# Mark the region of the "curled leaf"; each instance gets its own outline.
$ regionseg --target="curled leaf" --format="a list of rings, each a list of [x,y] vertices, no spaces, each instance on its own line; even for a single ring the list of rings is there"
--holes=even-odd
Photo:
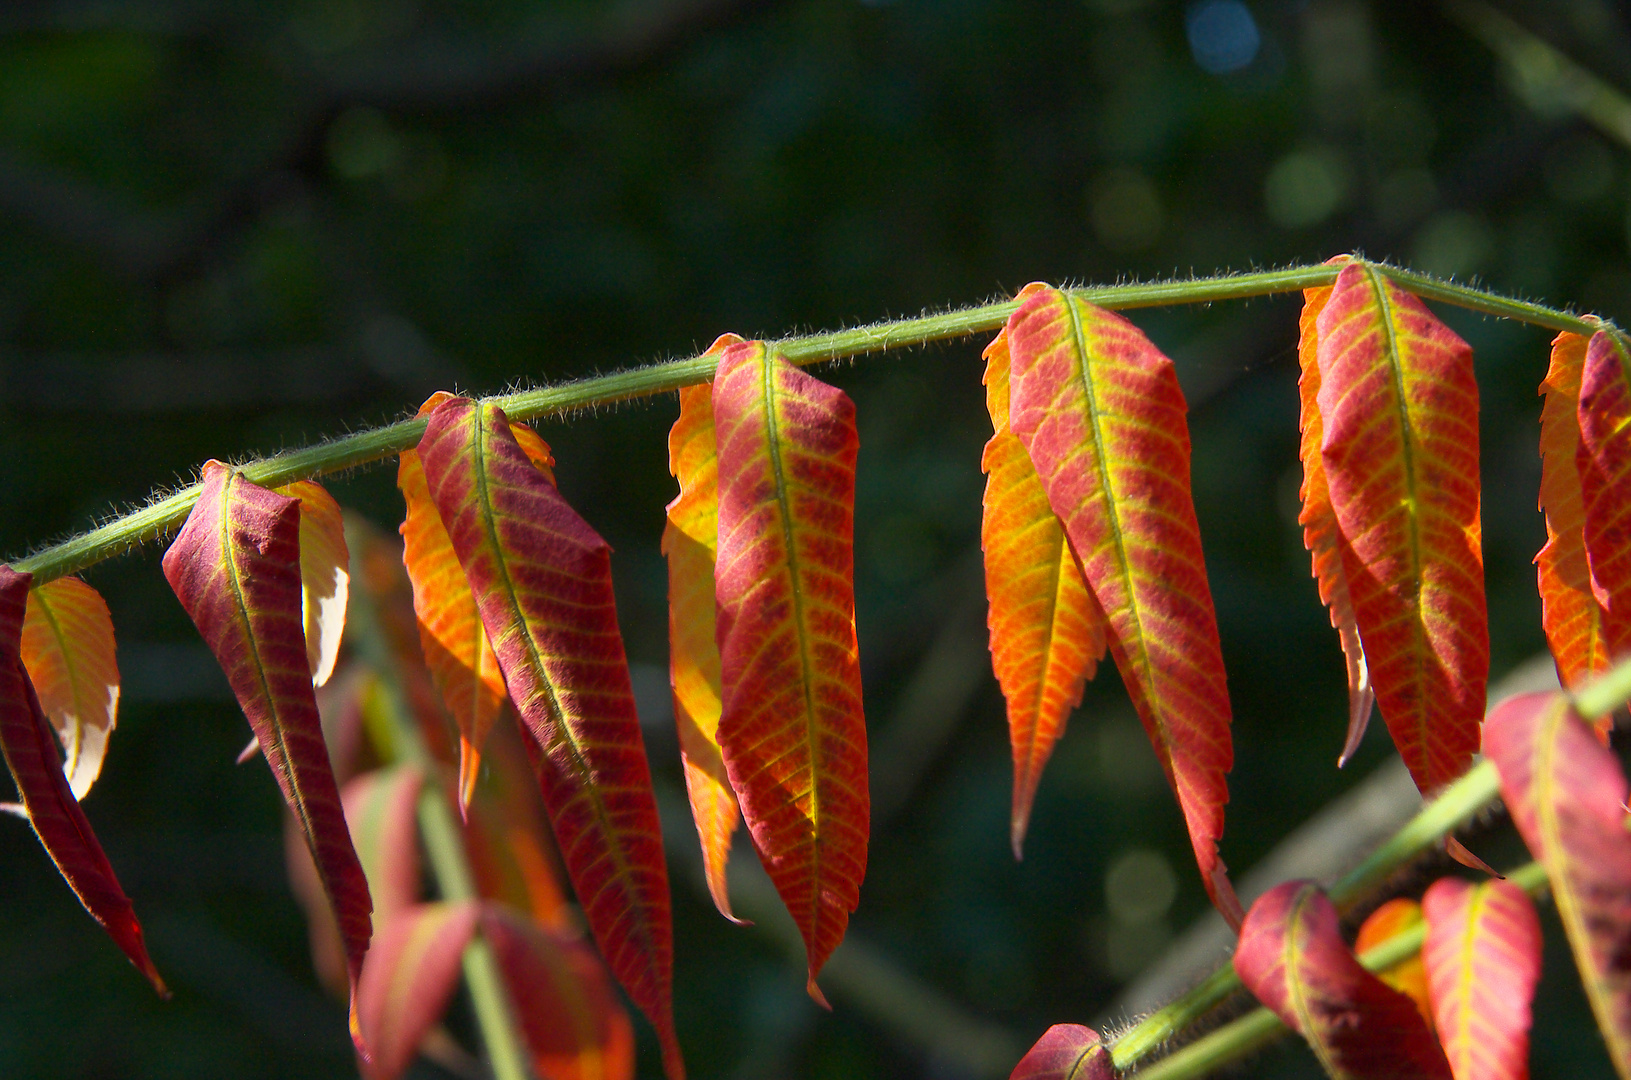
[[[1056,1024],[1049,1028],[1018,1063],[1010,1076],[1010,1080],[1114,1080],[1115,1072],[1108,1049],[1102,1045],[1099,1035],[1089,1027],[1073,1024]]]
[[[1246,988],[1290,1027],[1304,1036],[1328,1075],[1339,1080],[1451,1080],[1448,1062],[1412,1001],[1364,969],[1342,939],[1337,912],[1323,892],[1311,882],[1290,881],[1271,890],[1256,901],[1245,920],[1234,959],[1235,968]]]
[[[774,355],[759,341],[728,346],[721,358],[711,393],[718,453],[719,514],[716,595],[723,701],[718,739],[733,788],[765,868],[802,933],[808,957],[807,992],[824,1004],[815,978],[844,935],[865,872],[870,808],[866,742],[854,616],[852,544],[855,464],[858,446],[853,405],[847,396]]]
[[[1439,1037],[1457,1080],[1527,1080],[1531,1002],[1541,969],[1541,929],[1533,902],[1523,890],[1509,881],[1487,881],[1477,884],[1446,877],[1430,886],[1421,902],[1428,926],[1420,958],[1425,962]]]
[[[108,740],[116,724],[120,682],[112,621],[105,602],[93,588],[74,577],[62,577],[29,591],[22,631],[21,657],[40,703],[62,743],[65,757],[64,770],[75,798],[83,799],[101,771]]]
[[[657,812],[613,598],[609,547],[572,509],[526,455],[500,408],[456,397],[433,409],[418,451],[430,493],[472,590],[508,690],[530,736],[543,795],[565,863],[596,940],[612,969],[657,1030],[670,1080],[681,1080],[684,1068],[672,1022],[672,947],[668,884]]]
[[[1190,447],[1184,399],[1172,365],[1130,321],[1046,286],[1029,296],[1007,322],[1012,367],[1010,425],[1027,450],[1096,600],[1108,621],[1110,649],[1185,817],[1199,869],[1213,904],[1236,927],[1243,914],[1216,847],[1223,833],[1228,771],[1233,765],[1229,705],[1220,645],[1190,488]]]
[[[300,568],[302,588],[302,617],[309,665],[314,686],[322,687],[333,673],[343,632],[349,589],[349,562],[341,510],[331,495],[315,481],[303,480],[274,489],[277,493],[300,500]]]
[[[1022,856],[1023,842],[1041,773],[1106,648],[1107,622],[1090,591],[1025,447],[1009,428],[1010,354],[1006,327],[986,349],[985,386],[994,431],[983,452],[982,467],[988,476],[983,501],[981,536],[989,609],[988,621],[993,667],[1006,702],[1014,772],[1010,838],[1016,860]],[[1032,284],[1019,294],[1022,299],[1042,287]]]
[[[148,956],[139,922],[67,780],[57,741],[24,667],[21,656],[23,627],[31,576],[0,564],[0,746],[30,823],[55,864],[87,910],[164,998],[170,995]]]

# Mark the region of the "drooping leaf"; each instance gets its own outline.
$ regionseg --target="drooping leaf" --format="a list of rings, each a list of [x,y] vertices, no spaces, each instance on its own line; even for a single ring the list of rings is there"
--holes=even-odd
[[[1115,1072],[1108,1049],[1102,1045],[1098,1033],[1084,1026],[1073,1024],[1056,1024],[1049,1028],[1018,1063],[1010,1076],[1010,1080],[1114,1080]]]
[[[608,546],[566,503],[520,447],[501,409],[456,397],[433,410],[418,450],[428,487],[473,592],[508,690],[532,739],[542,791],[567,869],[596,939],[614,972],[658,1031],[670,1080],[681,1080],[684,1068],[673,1026],[671,990],[672,947],[668,884],[657,813],[615,608]]]
[[[1318,320],[1318,410],[1324,427],[1321,454],[1331,505],[1343,542],[1338,544],[1357,626],[1382,718],[1419,789],[1428,794],[1462,774],[1471,764],[1483,715],[1489,658],[1481,553],[1477,396],[1470,349],[1416,298],[1401,291],[1370,265],[1354,261],[1344,267]]]
[[[426,485],[418,453],[410,449],[401,453],[397,483],[407,505],[406,517],[400,529],[404,543],[403,558],[412,586],[421,644],[430,673],[460,732],[459,799],[461,808],[468,807],[481,759],[481,750],[507,698],[504,681],[469,586]],[[553,483],[553,457],[547,445],[527,425],[514,423],[510,431],[534,465]],[[453,395],[438,390],[420,408],[418,416],[426,416]]]
[[[300,567],[302,587],[302,617],[309,665],[314,686],[322,687],[333,673],[343,632],[349,589],[349,557],[346,546],[341,510],[331,495],[315,481],[305,479],[275,489],[276,493],[300,500]]]
[[[1631,357],[1622,334],[1600,329],[1589,342],[1582,375],[1579,405],[1580,442],[1576,460],[1583,498],[1584,538],[1593,594],[1603,613],[1603,634],[1609,656],[1619,657],[1631,650],[1631,520],[1627,520],[1631,484]]]
[[[628,1080],[634,1075],[634,1042],[629,1018],[615,997],[597,958],[580,942],[545,929],[499,904],[486,904],[480,922],[483,935],[491,944],[503,973],[537,1074],[546,1080]]]
[[[1072,710],[1077,706],[1107,647],[1107,623],[1088,587],[1025,447],[1009,428],[1010,364],[1007,328],[985,350],[987,403],[994,430],[983,451],[982,466],[988,477],[984,494],[981,535],[989,609],[988,620],[993,668],[1006,701],[1014,774],[1010,837],[1016,859],[1021,858],[1024,838],[1041,774]],[[1043,286],[1032,284],[1019,294],[1021,300]]]
[[[1585,516],[1580,471],[1576,460],[1581,448],[1579,409],[1580,387],[1589,339],[1564,331],[1552,342],[1549,369],[1540,389],[1545,396],[1541,420],[1540,447],[1542,458],[1539,504],[1545,518],[1547,541],[1535,558],[1542,611],[1542,623],[1563,687],[1574,687],[1583,676],[1607,668],[1609,656],[1604,633],[1602,609],[1594,595],[1584,539]]]
[[[1357,749],[1367,728],[1374,702],[1374,692],[1356,622],[1341,550],[1345,542],[1331,504],[1322,455],[1324,425],[1317,405],[1320,385],[1318,320],[1333,291],[1332,285],[1306,289],[1299,327],[1301,461],[1303,465],[1299,522],[1304,531],[1304,543],[1312,558],[1312,572],[1317,581],[1320,598],[1327,606],[1332,625],[1337,630],[1346,662],[1349,699],[1348,729],[1338,763],[1341,768]]]
[[[408,763],[359,775],[348,782],[340,793],[353,843],[366,875],[377,921],[382,925],[393,914],[419,901],[421,893],[421,873],[418,842],[417,804],[423,780],[419,771]]]
[[[1554,899],[1600,1029],[1619,1076],[1631,1080],[1631,834],[1626,827],[1627,781],[1613,752],[1599,742],[1561,694],[1525,694],[1509,699],[1492,712],[1485,724],[1483,748],[1498,770],[1503,798],[1524,841],[1546,868]]]
[[[148,956],[140,924],[67,780],[57,740],[24,667],[21,654],[23,626],[32,576],[0,563],[0,747],[28,817],[44,847],[86,909],[162,995],[169,993]]]
[[[1343,940],[1336,910],[1324,893],[1311,882],[1290,881],[1274,888],[1255,901],[1245,920],[1234,959],[1235,968],[1246,988],[1290,1027],[1304,1036],[1327,1073],[1337,1080],[1451,1080],[1447,1059],[1412,1002],[1363,968]]]
[[[163,559],[164,574],[228,679],[307,843],[339,922],[353,989],[368,947],[371,904],[365,876],[351,842],[325,743],[313,688],[303,624],[299,548],[300,502],[257,486],[218,461],[206,463],[199,499]]]
[[[64,771],[76,799],[83,799],[101,771],[108,740],[116,724],[120,682],[112,621],[105,603],[94,589],[74,577],[61,577],[29,592],[22,631],[21,657],[42,706],[64,748]]]
[[[396,1080],[413,1062],[424,1037],[442,1015],[460,978],[462,954],[474,934],[481,914],[478,901],[416,904],[383,918],[375,941],[364,964],[357,990],[357,1012],[361,1031],[373,1057],[364,1070],[370,1080]]]
[[[1422,905],[1413,899],[1401,897],[1387,901],[1370,914],[1360,926],[1354,945],[1355,953],[1360,954],[1420,925],[1423,920]],[[1433,1007],[1428,994],[1427,973],[1421,955],[1418,951],[1392,967],[1375,973],[1385,984],[1410,998],[1430,1028],[1434,1022]]]
[[[807,992],[824,1004],[815,978],[843,936],[865,872],[870,809],[866,742],[854,616],[852,543],[855,464],[858,446],[853,405],[845,394],[768,353],[762,342],[730,345],[721,358],[711,393],[718,452],[719,512],[716,593],[723,704],[718,737],[729,776],[760,857],[804,939],[808,961]]]
[[[732,922],[740,922],[730,907],[726,872],[732,837],[742,816],[719,749],[717,730],[721,713],[720,661],[717,642],[714,576],[718,526],[717,457],[710,386],[705,384],[680,389],[680,414],[669,435],[670,472],[680,484],[680,494],[668,505],[662,545],[668,568],[669,599],[670,674],[678,736],[688,796],[701,847],[707,886],[719,912]],[[716,340],[707,352],[718,353],[743,339],[729,333]]]
[[[1439,1037],[1457,1080],[1527,1080],[1530,1005],[1541,968],[1541,929],[1534,905],[1525,891],[1508,881],[1487,881],[1477,884],[1445,877],[1429,887],[1421,902],[1428,926],[1421,957],[1425,961]]]
[[[1171,363],[1127,320],[1052,288],[1042,288],[1026,299],[1007,323],[1011,355],[1011,428],[1024,444],[1108,624],[1111,652],[1183,811],[1201,875],[1214,905],[1236,927],[1243,915],[1216,848],[1223,831],[1227,773],[1232,766],[1231,717],[1218,635],[1189,484],[1190,448],[1183,396]]]

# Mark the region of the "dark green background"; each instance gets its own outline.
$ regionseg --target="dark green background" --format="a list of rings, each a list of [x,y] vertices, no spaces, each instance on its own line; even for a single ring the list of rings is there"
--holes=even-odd
[[[190,477],[201,460],[259,455],[407,414],[434,388],[492,392],[693,353],[724,331],[770,336],[976,302],[1036,280],[1098,282],[1316,261],[1351,250],[1609,316],[1631,315],[1626,150],[1575,114],[1542,62],[1516,74],[1434,3],[1254,0],[1259,46],[1243,70],[1209,75],[1185,31],[1199,7],[1133,0],[1062,3],[638,0],[625,4],[346,0],[299,4],[10,0],[0,17],[0,551],[19,555]],[[104,777],[86,804],[177,994],[161,1004],[82,912],[21,821],[0,820],[0,1075],[11,1077],[348,1076],[343,1009],[317,990],[282,867],[278,793],[262,765],[232,765],[247,730],[160,575],[156,547],[93,569],[119,626],[126,696]],[[1024,864],[1007,852],[1009,766],[1000,698],[989,675],[920,722],[947,721],[950,739],[874,780],[875,799],[903,807],[878,825],[854,935],[1023,1047],[1053,1021],[1093,1019],[1136,964],[1205,907],[1178,813],[1109,666],[1085,698],[1042,784]],[[1226,861],[1244,870],[1299,821],[1392,753],[1379,725],[1345,774],[1331,767],[1342,738],[1342,665],[1296,529],[1296,298],[1137,313],[1135,319],[1175,360],[1192,404],[1195,491],[1237,719]],[[857,399],[861,437],[856,532],[858,622],[875,763],[902,751],[901,694],[935,643],[980,658],[978,533],[984,415],[977,340],[822,370]],[[964,1077],[968,1072],[838,995],[830,1017],[803,998],[801,970],[756,932],[727,926],[691,885],[692,855],[674,851],[678,1025],[695,1077]],[[678,791],[673,735],[661,723],[666,620],[659,553],[672,396],[544,424],[565,494],[612,543],[627,650],[658,722],[647,731],[659,785]],[[1535,441],[1548,334],[1444,309],[1476,350],[1482,400],[1485,544],[1495,673],[1542,649],[1531,559],[1542,540]],[[1503,9],[1612,83],[1631,86],[1631,38],[1608,0],[1558,0]],[[1535,1075],[1607,1075],[1551,916]],[[1176,899],[1118,922],[1106,904],[1107,869],[1140,850],[1175,871]],[[389,467],[338,479],[330,490],[389,528],[401,513]],[[1312,1057],[1291,1045],[1259,1058],[1251,1076],[1313,1076]]]

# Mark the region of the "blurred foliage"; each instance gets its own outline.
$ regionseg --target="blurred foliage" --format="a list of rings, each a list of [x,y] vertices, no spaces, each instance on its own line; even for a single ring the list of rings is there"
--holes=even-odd
[[[1316,261],[1347,249],[1622,319],[1631,314],[1626,147],[1583,117],[1543,50],[1510,66],[1468,29],[1467,9],[1399,0],[1078,0],[1052,3],[432,0],[11,0],[0,16],[0,547],[14,554],[82,527],[214,458],[248,457],[407,413],[438,386],[485,392],[691,353],[725,330],[764,336],[976,301],[1039,279],[1094,282]],[[1007,853],[1008,759],[1000,699],[983,663],[977,544],[984,417],[977,341],[825,371],[858,400],[861,434],[856,589],[878,800],[899,811],[880,817],[854,934],[965,1009],[1029,1042],[1051,1021],[1090,1019],[1204,904],[1178,814],[1113,672],[1093,685],[1042,784],[1023,865]],[[342,1010],[317,990],[281,864],[277,791],[259,764],[233,766],[245,728],[147,550],[93,571],[119,626],[126,704],[103,780],[85,804],[143,918],[176,1000],[160,1004],[82,913],[20,821],[1,827],[0,1069],[7,1077],[340,1076],[351,1070]],[[1237,757],[1224,857],[1239,870],[1390,752],[1379,723],[1347,773],[1331,767],[1342,739],[1343,669],[1296,530],[1296,298],[1134,314],[1177,364],[1192,405],[1196,496],[1230,675]],[[804,999],[797,967],[767,939],[718,919],[674,842],[678,1023],[696,1077],[962,1077],[966,1071],[839,998],[830,1017]],[[668,706],[661,531],[671,397],[544,425],[565,494],[614,545],[622,617],[659,784],[677,800],[680,781]],[[1477,351],[1482,397],[1485,542],[1496,672],[1542,648],[1531,558],[1545,536],[1534,505],[1544,333],[1444,311]],[[1631,86],[1631,36],[1609,0],[1501,0],[1505,14],[1611,85]],[[1536,1076],[1582,1075],[1604,1067],[1553,919],[1535,1049]],[[389,526],[402,514],[388,468],[335,481],[334,494]],[[1252,1066],[1259,1076],[1316,1076],[1311,1056],[1287,1045]]]

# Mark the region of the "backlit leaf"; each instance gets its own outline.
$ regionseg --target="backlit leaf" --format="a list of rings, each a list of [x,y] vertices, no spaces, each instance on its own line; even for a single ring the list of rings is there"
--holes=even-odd
[[[338,918],[353,989],[368,947],[371,903],[365,878],[347,828],[316,705],[304,631],[299,550],[301,503],[258,486],[218,461],[206,463],[198,500],[163,559],[164,574],[224,672],[298,823]]]
[[[22,663],[22,634],[32,576],[0,564],[0,746],[29,820],[49,855],[88,911],[163,997],[169,993],[149,958],[135,913],[68,783],[56,738]]]
[[[1318,319],[1333,293],[1331,285],[1304,290],[1304,305],[1300,319],[1299,359],[1301,372],[1299,381],[1302,478],[1299,523],[1303,528],[1305,548],[1311,553],[1313,574],[1317,581],[1320,598],[1327,606],[1333,627],[1337,629],[1347,668],[1349,711],[1347,732],[1338,763],[1340,768],[1357,749],[1365,732],[1374,703],[1374,693],[1353,610],[1341,549],[1345,544],[1331,502],[1322,458],[1323,422],[1317,405],[1320,384]]]
[[[363,966],[357,992],[357,1012],[362,1033],[373,1059],[363,1072],[372,1080],[395,1080],[413,1063],[423,1038],[445,1010],[460,977],[462,955],[476,929],[481,910],[478,901],[417,904],[382,918],[379,932]]]
[[[808,959],[807,991],[824,1004],[815,978],[843,936],[865,872],[870,808],[866,742],[854,616],[852,531],[857,440],[853,405],[845,394],[767,352],[763,342],[730,345],[722,355],[711,393],[718,452],[719,515],[716,590],[723,707],[718,737],[729,776],[762,861],[803,937]]]
[[[1540,390],[1544,393],[1540,445],[1542,464],[1539,504],[1545,518],[1547,541],[1535,558],[1542,611],[1542,624],[1564,687],[1574,687],[1583,676],[1607,668],[1609,656],[1604,633],[1602,609],[1593,593],[1584,537],[1585,517],[1578,457],[1580,446],[1579,398],[1588,338],[1565,332],[1553,340],[1549,368]]]
[[[1580,388],[1579,417],[1581,442],[1576,458],[1584,504],[1584,538],[1593,593],[1603,611],[1603,631],[1609,656],[1620,657],[1631,651],[1631,516],[1631,420],[1631,379],[1627,373],[1631,360],[1624,337],[1615,331],[1602,330],[1593,335],[1588,346]]]
[[[418,902],[421,892],[417,807],[423,776],[412,765],[400,764],[390,768],[365,773],[350,780],[342,790],[341,797],[353,843],[366,875],[375,911],[375,918],[381,925],[396,912]]]
[[[337,659],[344,626],[349,587],[349,560],[340,508],[330,494],[315,481],[305,480],[278,487],[276,493],[300,500],[300,567],[302,586],[302,616],[309,665],[314,686],[323,686],[332,674]]]
[[[1290,881],[1271,890],[1256,901],[1245,920],[1234,959],[1235,968],[1246,988],[1285,1023],[1304,1036],[1327,1073],[1337,1080],[1449,1080],[1451,1073],[1444,1055],[1412,1001],[1363,969],[1342,938],[1336,909],[1322,891],[1311,882]]]
[[[1379,907],[1361,924],[1354,943],[1354,953],[1362,954],[1399,934],[1419,926],[1423,922],[1422,905],[1413,899],[1401,897],[1387,901]],[[1421,955],[1418,951],[1390,968],[1375,973],[1385,984],[1410,998],[1430,1028],[1434,1022],[1433,1007],[1428,994],[1427,972]]]
[[[1108,1049],[1102,1045],[1099,1035],[1089,1027],[1073,1024],[1056,1024],[1049,1028],[1019,1062],[1011,1074],[1010,1080],[1114,1080],[1115,1072]]]
[[[1598,1024],[1620,1077],[1631,1080],[1631,832],[1627,832],[1627,780],[1613,752],[1600,743],[1561,694],[1524,694],[1501,703],[1485,723],[1483,747],[1499,773],[1502,796],[1525,843],[1546,868],[1551,890]]]
[[[608,546],[568,505],[522,450],[500,408],[456,397],[433,410],[418,450],[428,487],[473,592],[509,692],[533,741],[540,783],[564,861],[597,942],[616,975],[658,1031],[670,1080],[680,1080],[684,1069],[673,1027],[671,992],[672,948],[668,885],[657,813],[614,603]]]
[[[54,580],[29,592],[22,634],[22,660],[44,710],[62,744],[65,757],[64,770],[76,799],[83,799],[101,771],[109,736],[115,727],[120,686],[113,627],[106,604],[95,590],[73,576]]]
[[[506,700],[505,685],[471,591],[428,490],[417,451],[408,449],[399,456],[398,485],[408,508],[400,530],[404,543],[403,558],[412,586],[420,639],[429,671],[458,728],[460,735],[459,797],[461,809],[468,807],[481,759],[481,750]],[[527,425],[516,423],[510,429],[529,459],[553,483],[553,457],[547,445]],[[420,408],[418,416],[426,416],[453,395],[438,390]]]
[[[526,737],[512,724],[498,724],[490,738],[489,766],[476,790],[463,830],[479,894],[526,912],[543,927],[558,931],[580,931],[574,909],[568,904],[548,820],[522,740]]]
[[[720,665],[716,633],[714,574],[718,526],[717,457],[710,386],[705,384],[680,389],[681,413],[669,435],[670,470],[680,485],[680,494],[668,505],[662,545],[668,568],[669,599],[670,674],[678,736],[687,791],[702,850],[706,882],[718,910],[729,920],[740,923],[730,908],[726,872],[732,837],[742,816],[719,749],[717,730],[721,713]],[[717,339],[707,352],[716,353],[743,340],[732,333]]]
[[[582,943],[547,930],[499,904],[484,905],[481,923],[482,933],[491,944],[505,978],[536,1073],[545,1080],[627,1080],[634,1075],[634,1042],[629,1018],[617,1000],[597,958]]]
[[[1217,852],[1228,794],[1225,777],[1233,762],[1228,698],[1221,652],[1190,488],[1186,406],[1171,363],[1128,320],[1051,288],[1042,288],[1025,300],[1007,324],[1011,354],[1011,429],[1023,442],[1108,624],[1111,652],[1184,814],[1202,878],[1214,904],[1232,925],[1239,926],[1241,909]]]
[[[994,671],[1005,696],[1014,771],[1010,837],[1016,859],[1021,857],[1024,838],[1041,773],[1106,648],[1107,621],[1092,596],[1025,447],[1009,428],[1010,354],[1006,327],[986,349],[985,392],[994,431],[983,452],[982,467],[988,475],[984,496],[981,535],[989,609],[988,622]],[[1043,286],[1031,284],[1019,294],[1022,299]]]
[[[1522,889],[1508,881],[1487,881],[1477,884],[1446,877],[1431,885],[1421,901],[1428,925],[1422,952],[1431,986],[1438,1034],[1457,1080],[1526,1080],[1528,1073],[1528,1037],[1531,1021],[1530,1003],[1541,971],[1541,927],[1532,901]]]
[[[1365,263],[1351,262],[1341,272],[1318,320],[1318,410],[1324,426],[1321,457],[1335,519],[1344,542],[1338,544],[1360,638],[1382,717],[1419,790],[1431,794],[1469,768],[1483,717],[1489,657],[1481,552],[1477,396],[1470,348],[1421,304]]]

